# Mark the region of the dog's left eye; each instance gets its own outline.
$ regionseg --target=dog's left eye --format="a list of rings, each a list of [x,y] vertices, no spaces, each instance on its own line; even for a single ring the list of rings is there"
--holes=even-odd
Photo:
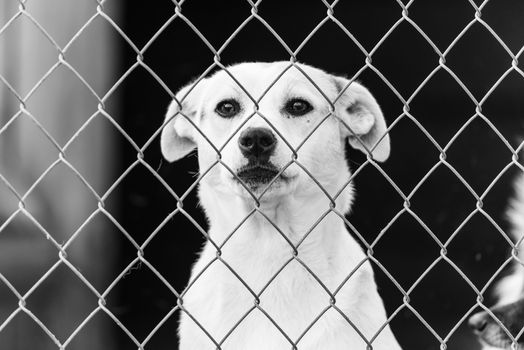
[[[301,116],[306,114],[312,110],[313,108],[310,103],[302,99],[295,98],[288,101],[285,106],[285,111],[289,114],[293,116]]]
[[[226,100],[219,102],[216,107],[215,110],[219,115],[225,118],[230,118],[234,116],[239,113],[240,109],[240,106],[238,102],[234,100]]]

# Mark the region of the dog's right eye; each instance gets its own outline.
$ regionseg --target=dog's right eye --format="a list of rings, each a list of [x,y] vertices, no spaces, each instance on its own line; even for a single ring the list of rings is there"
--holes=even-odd
[[[240,112],[240,106],[238,102],[234,100],[226,100],[219,102],[216,107],[215,110],[221,117],[226,118],[230,118],[235,116],[236,115]]]

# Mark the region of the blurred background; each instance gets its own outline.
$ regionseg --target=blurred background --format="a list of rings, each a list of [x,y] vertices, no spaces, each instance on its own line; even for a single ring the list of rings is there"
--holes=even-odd
[[[62,343],[69,349],[134,349],[145,340],[145,349],[177,349],[177,298],[157,275],[181,292],[188,281],[190,268],[205,238],[184,215],[170,216],[177,202],[162,183],[161,178],[180,196],[192,185],[198,167],[194,155],[171,165],[160,159],[158,132],[171,97],[165,87],[174,92],[213,64],[214,54],[193,30],[194,25],[217,51],[251,14],[252,5],[246,0],[215,1],[187,0],[180,7],[185,20],[175,16],[175,2],[59,0],[35,1],[0,0],[0,343],[4,349],[55,349]],[[482,290],[509,256],[509,246],[503,234],[509,227],[504,214],[517,170],[509,147],[517,148],[524,135],[524,63],[512,67],[512,56],[524,47],[524,1],[504,0],[483,3],[474,23],[479,0],[428,0],[411,2],[403,21],[401,1],[375,0],[363,2],[340,1],[334,8],[334,16],[372,56],[373,69],[368,67],[357,78],[374,93],[391,128],[392,156],[382,167],[405,195],[412,194],[409,207],[442,243],[449,241],[446,253],[452,264],[440,259],[420,281],[419,277],[440,257],[440,246],[424,227],[404,209],[404,199],[373,166],[366,166],[356,177],[357,198],[348,219],[369,243],[382,234],[374,250],[375,256],[405,291],[410,289],[410,304],[418,315],[404,306],[390,324],[404,349],[437,350],[445,340],[448,349],[480,349],[464,321],[478,298],[470,284]],[[325,17],[328,9],[322,1],[261,1],[257,12],[293,51],[303,44],[297,60],[352,78],[365,64],[366,57],[355,42],[335,23],[329,19],[304,44],[306,38]],[[289,54],[265,25],[254,17],[231,41],[219,56],[224,65],[245,61],[289,60]],[[403,295],[387,275],[375,265],[377,281],[389,315],[403,305]],[[202,227],[207,228],[193,188],[183,206]],[[366,160],[358,152],[347,150],[351,166],[355,169]],[[444,68],[439,68],[439,55],[418,30],[422,30],[440,52],[446,52]],[[137,260],[137,247],[151,239],[143,251],[148,264]],[[446,164],[437,165],[441,154],[435,144],[446,149]],[[477,200],[472,192],[482,197],[484,215],[476,209]],[[409,100],[409,115],[403,114],[403,100]],[[476,116],[476,101],[481,102],[482,117]],[[488,287],[485,303],[492,304]],[[136,157],[142,147],[144,157]]]

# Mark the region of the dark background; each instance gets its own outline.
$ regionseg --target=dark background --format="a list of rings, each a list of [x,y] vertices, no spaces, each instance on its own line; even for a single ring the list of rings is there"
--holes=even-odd
[[[509,247],[501,234],[484,215],[477,213],[467,219],[476,207],[476,199],[452,171],[457,171],[478,195],[482,195],[511,160],[512,154],[489,124],[498,129],[512,147],[516,147],[524,134],[523,103],[524,81],[523,75],[512,70],[482,104],[482,114],[490,123],[477,116],[446,150],[447,165],[440,164],[412,196],[409,207],[443,243],[456,233],[446,250],[455,267],[443,260],[438,262],[410,293],[410,305],[420,316],[404,307],[390,323],[404,349],[439,349],[440,342],[418,317],[423,318],[436,334],[447,340],[448,349],[474,349],[478,346],[466,326],[458,324],[475,304],[477,295],[455,269],[459,269],[481,290],[509,255]],[[382,167],[404,194],[408,195],[428,172],[439,162],[440,151],[412,119],[418,121],[441,147],[445,147],[467,121],[475,115],[475,104],[455,79],[460,79],[479,102],[512,64],[511,57],[487,29],[477,21],[446,54],[446,65],[457,77],[441,68],[409,103],[409,116],[403,115],[403,104],[376,72],[368,68],[358,78],[377,98],[389,124],[397,122],[391,131],[392,155]],[[374,249],[374,255],[405,290],[410,289],[420,276],[440,255],[440,246],[411,214],[404,213],[394,220],[395,215],[404,208],[404,201],[390,183],[372,166],[366,166],[356,178],[357,198],[348,219],[370,243],[393,221]],[[143,264],[136,264],[108,297],[108,307],[141,342],[176,305],[176,296]],[[439,57],[413,25],[404,20],[372,54],[372,64],[397,90],[407,100],[439,63]],[[144,61],[174,92],[192,78],[199,75],[213,63],[213,54],[185,22],[176,18],[144,53]],[[133,168],[114,192],[124,205],[114,216],[139,244],[145,241],[176,207],[176,201],[146,167],[140,165]],[[161,125],[170,96],[145,68],[139,67],[131,72],[116,93],[123,101],[123,112],[117,120],[140,147],[148,141]],[[177,291],[182,291],[189,277],[189,270],[205,238],[183,215],[177,215],[162,226],[145,250],[145,257]],[[298,60],[338,74],[352,76],[365,65],[365,55],[337,25],[328,20],[297,54]],[[402,8],[395,0],[341,1],[335,7],[335,17],[350,31],[366,50],[370,51],[402,16]],[[443,53],[475,15],[475,9],[468,1],[446,0],[415,1],[409,8],[409,16]],[[326,15],[327,7],[320,1],[267,1],[260,3],[258,12],[294,51]],[[247,1],[206,1],[188,0],[182,4],[182,12],[202,33],[217,50],[250,14],[251,7]],[[258,20],[253,19],[231,42],[220,56],[223,64],[250,61],[289,60],[289,54]],[[142,48],[174,13],[175,5],[167,1],[127,1],[120,25],[138,48]],[[498,34],[512,52],[517,53],[524,44],[524,2],[517,0],[490,1],[482,10],[481,18]],[[162,162],[157,137],[145,151],[145,159],[180,196],[193,183],[197,169],[196,157],[192,156],[173,164]],[[483,210],[504,230],[509,229],[504,214],[517,168],[513,166],[502,174],[483,199]],[[151,349],[174,349],[178,315],[177,311],[153,334],[147,346]],[[403,296],[387,276],[375,265],[376,277],[389,315],[403,304]],[[123,173],[137,158],[137,151],[116,131],[114,136],[121,140],[119,167]],[[120,272],[136,257],[136,248],[118,231]],[[205,220],[196,202],[196,189],[184,200],[184,209],[205,228]],[[137,55],[121,37],[121,75],[135,63]],[[135,348],[128,336],[116,326],[121,349]],[[365,159],[357,152],[348,150],[352,168],[357,168]]]

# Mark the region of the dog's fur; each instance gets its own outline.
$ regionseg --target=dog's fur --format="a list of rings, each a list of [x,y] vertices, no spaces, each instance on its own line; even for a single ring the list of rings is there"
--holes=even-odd
[[[384,161],[389,155],[390,145],[384,118],[378,104],[367,89],[354,81],[346,88],[348,80],[303,64],[288,69],[267,92],[268,86],[289,66],[289,62],[243,63],[218,72],[196,84],[189,84],[177,93],[178,102],[173,101],[169,107],[161,137],[161,146],[164,157],[170,161],[178,160],[197,148],[201,178],[199,186],[199,198],[209,220],[209,234],[213,242],[207,241],[193,269],[190,283],[184,295],[179,330],[181,350],[217,349],[212,337],[225,350],[289,349],[295,341],[299,349],[312,350],[366,349],[364,338],[371,341],[374,350],[396,350],[400,348],[389,327],[383,303],[378,293],[371,266],[359,244],[347,231],[343,219],[334,212],[326,213],[332,204],[323,191],[333,196],[341,190],[334,207],[341,215],[348,212],[354,195],[345,153],[346,142],[379,161]],[[239,148],[239,138],[243,131],[256,127],[267,130],[275,136],[277,142],[268,164],[284,170],[261,197],[256,211],[257,203],[249,192],[259,197],[269,183],[252,177],[241,182],[235,177],[250,164]],[[286,102],[298,98],[309,102],[314,109],[303,116],[291,116],[285,111]],[[215,110],[220,101],[235,99],[241,111],[232,118],[222,118]],[[337,118],[330,116],[315,129],[330,110],[330,103],[340,94],[334,105]],[[310,134],[295,156],[301,166],[294,163],[286,167],[293,157],[293,150]],[[246,92],[256,100],[265,95],[258,103],[258,113],[245,122],[253,113],[255,105]],[[311,228],[310,233],[297,248],[297,259],[293,259],[293,248]],[[217,153],[214,147],[221,149],[220,159],[226,166],[217,163]],[[333,301],[319,281],[336,296]],[[222,261],[217,260],[217,248],[227,240],[218,255]]]
[[[515,185],[515,196],[508,211],[508,215],[511,225],[511,233],[514,243],[519,243],[518,250],[517,260],[513,265],[513,272],[499,281],[496,288],[496,294],[498,298],[497,305],[490,309],[491,313],[505,326],[506,330],[502,329],[497,321],[491,316],[489,312],[481,312],[474,315],[470,318],[470,324],[475,330],[483,346],[483,350],[515,349],[524,350],[524,335],[517,339],[518,343],[515,348],[511,348],[512,342],[506,331],[507,330],[514,338],[518,335],[524,327],[524,244],[520,242],[524,234],[524,173],[517,178]]]

